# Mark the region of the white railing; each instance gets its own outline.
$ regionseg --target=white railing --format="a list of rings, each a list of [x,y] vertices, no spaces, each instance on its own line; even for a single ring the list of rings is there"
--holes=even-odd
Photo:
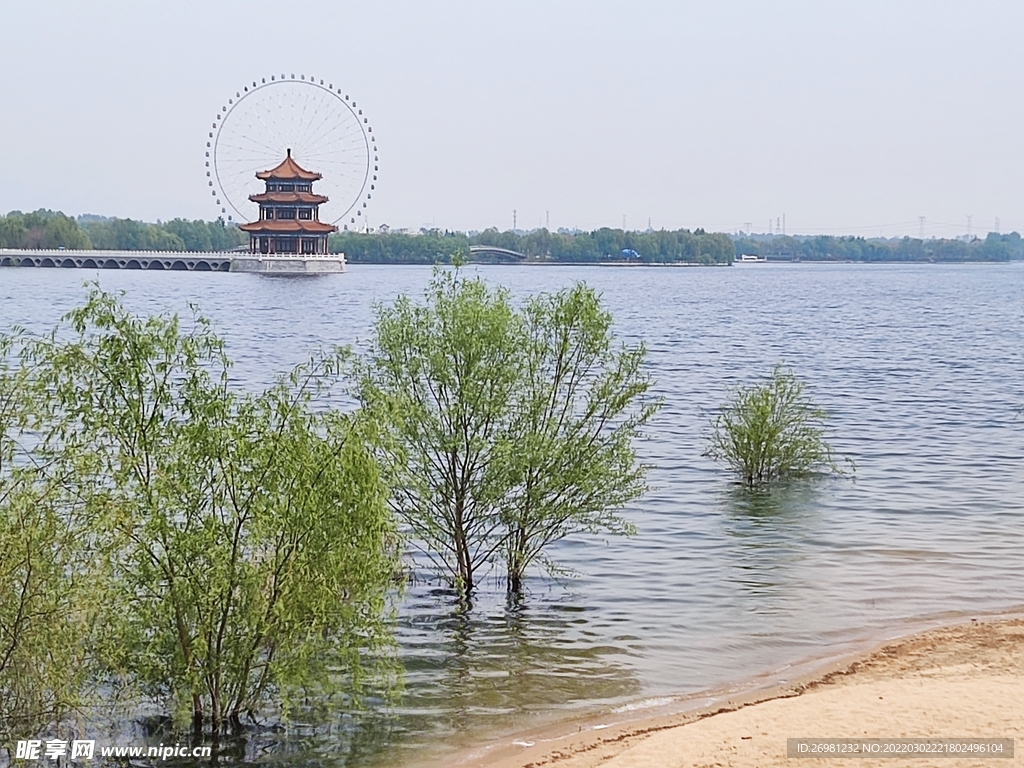
[[[35,257],[87,258],[146,259],[234,259],[241,258],[301,260],[315,260],[346,261],[345,253],[329,254],[272,254],[254,253],[247,251],[225,251],[215,252],[135,250],[130,251],[114,250],[31,249],[30,249],[0,248],[0,256]]]
[[[219,252],[214,252],[135,250],[85,250],[59,249],[22,249],[0,248],[0,255],[39,256],[48,256],[55,255],[74,258],[116,258],[120,257],[149,258],[163,258],[167,257],[182,258],[208,258],[212,257],[225,258],[235,257],[247,254],[235,251]]]

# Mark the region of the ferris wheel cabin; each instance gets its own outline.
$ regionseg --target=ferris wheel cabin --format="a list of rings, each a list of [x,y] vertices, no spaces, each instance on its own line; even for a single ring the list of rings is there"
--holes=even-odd
[[[241,225],[239,229],[250,234],[250,252],[255,254],[282,255],[326,255],[328,251],[328,235],[339,230],[337,226],[319,221],[318,207],[329,199],[312,191],[312,184],[322,178],[321,174],[305,170],[293,159],[288,148],[286,159],[273,169],[256,173],[256,177],[267,184],[264,193],[249,196],[249,200],[260,205],[259,220]]]

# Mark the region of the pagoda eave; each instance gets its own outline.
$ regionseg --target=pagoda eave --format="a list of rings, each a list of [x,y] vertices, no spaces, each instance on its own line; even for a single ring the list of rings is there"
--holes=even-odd
[[[286,159],[273,169],[255,173],[258,179],[266,181],[292,181],[299,180],[312,182],[322,179],[322,174],[305,170],[291,157],[291,150],[289,149]]]
[[[265,220],[239,225],[240,230],[251,234],[270,235],[319,234],[329,234],[339,231],[337,226],[317,221],[291,220]]]
[[[311,193],[279,192],[266,192],[248,196],[251,202],[260,203],[292,204],[299,203],[313,205],[319,205],[328,202],[329,198],[325,196]]]

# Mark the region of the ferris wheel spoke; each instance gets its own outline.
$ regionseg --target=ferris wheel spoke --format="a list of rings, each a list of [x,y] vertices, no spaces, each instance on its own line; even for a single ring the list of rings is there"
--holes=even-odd
[[[298,121],[303,134],[304,135],[311,133],[310,129],[318,114],[319,108],[319,104],[313,107],[312,114],[308,113],[315,97],[303,101],[302,110]]]
[[[258,123],[262,125],[267,136],[264,142],[272,142],[278,145],[285,143],[278,136],[277,130],[266,122],[263,115],[259,114],[254,116]],[[270,143],[262,143],[268,150],[276,154],[280,155],[280,149],[271,145]]]
[[[258,109],[254,111],[254,117],[257,122],[264,127],[266,137],[266,141],[279,145],[272,150],[277,154],[280,154],[280,144],[287,144],[287,137],[282,138],[278,129],[274,124],[272,120],[265,119],[281,113],[282,105],[278,98],[272,109]],[[276,94],[272,93],[270,95],[272,100]]]
[[[332,104],[328,104],[329,110],[326,115],[325,121],[323,125],[317,127],[317,131],[310,134],[318,141],[323,135],[334,131],[343,126],[351,126],[354,119],[349,108],[339,105],[336,101]]]
[[[241,145],[230,145],[235,149],[241,151],[249,151],[261,149],[273,156],[278,154],[276,149],[270,145],[253,136],[242,134],[237,137],[243,141],[247,142],[252,146],[244,147]],[[232,140],[238,140],[233,137]]]
[[[306,156],[318,166],[317,170],[325,175],[325,180],[328,174],[333,174],[348,169],[361,172],[365,170],[367,165],[365,160],[348,160],[331,153],[320,153]]]
[[[365,138],[363,134],[362,127],[357,123],[349,121],[340,122],[331,125],[326,133],[330,134],[339,130],[338,139],[342,141],[349,141],[361,143],[365,143]]]
[[[307,126],[308,133],[313,134],[318,128],[318,120],[323,121],[332,119],[332,115],[336,114],[335,101],[326,92],[322,92],[310,100],[312,108]]]
[[[325,143],[312,151],[307,150],[307,157],[316,158],[324,162],[357,162],[361,165],[366,166],[365,154],[348,148],[340,149]],[[363,159],[359,160],[344,160],[341,158],[350,157],[358,157],[363,154]]]
[[[225,160],[232,165],[255,163],[262,165],[266,163],[268,159],[276,157],[276,153],[272,155],[269,151],[247,146],[226,145],[226,147],[231,153],[229,159]]]
[[[330,113],[326,113],[314,128],[311,124],[311,129],[308,135],[307,146],[317,147],[321,142],[326,140],[337,128],[337,125]]]
[[[243,134],[242,130],[227,137],[227,142],[238,142],[231,145],[237,148],[264,153],[268,152],[276,154],[276,148],[271,144],[269,140],[257,133],[252,127],[248,127]]]

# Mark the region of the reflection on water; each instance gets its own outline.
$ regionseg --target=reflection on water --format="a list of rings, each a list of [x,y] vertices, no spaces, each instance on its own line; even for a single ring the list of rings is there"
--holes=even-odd
[[[251,726],[212,742],[208,733],[196,743],[214,744],[215,762],[300,766],[389,766],[404,762],[416,763],[464,744],[483,730],[494,736],[513,732],[536,722],[535,718],[601,702],[614,703],[640,695],[643,686],[619,649],[604,645],[587,630],[587,615],[578,605],[544,598],[521,604],[486,596],[470,609],[459,609],[454,593],[426,585],[414,586],[397,626],[404,668],[404,693],[396,707],[372,706],[360,711],[337,711],[315,726],[293,721],[288,728]],[[136,736],[148,745],[195,742],[187,731],[176,730],[165,718],[149,718],[137,721]],[[189,761],[169,761],[168,765],[188,765]]]
[[[786,599],[792,596],[795,582],[799,577],[794,574],[794,564],[802,557],[813,529],[813,521],[821,488],[813,479],[802,479],[767,487],[749,488],[739,483],[732,484],[723,494],[723,531],[736,541],[728,556],[733,565],[728,578],[756,600],[750,604],[756,614],[771,614],[784,610]]]
[[[407,750],[416,749],[420,756],[434,744],[459,742],[465,733],[509,733],[534,721],[539,716],[598,701],[612,702],[640,694],[642,686],[622,649],[604,644],[589,628],[588,611],[570,600],[554,584],[549,592],[534,595],[522,603],[509,601],[497,591],[480,595],[470,610],[458,610],[451,591],[424,586],[414,587],[399,622],[398,635],[404,661],[406,694],[400,707],[394,712],[393,725],[403,736],[396,742]]]
[[[600,291],[624,340],[647,342],[650,371],[665,402],[639,450],[653,469],[650,494],[625,512],[640,532],[631,539],[578,536],[559,542],[552,555],[580,575],[563,585],[533,575],[525,606],[507,606],[501,584],[488,584],[469,614],[454,612],[450,597],[428,582],[414,585],[400,609],[398,635],[407,674],[405,696],[395,710],[339,716],[320,729],[249,735],[244,754],[270,762],[354,765],[410,763],[542,719],[592,708],[613,709],[640,697],[669,696],[713,688],[890,631],[903,621],[1019,607],[1024,588],[1024,387],[1024,263],[1005,265],[769,265],[764,270],[481,267],[481,275],[521,296],[586,281]],[[262,387],[316,345],[359,344],[371,327],[373,302],[386,302],[399,293],[420,294],[430,276],[429,268],[357,267],[334,280],[284,281],[228,274],[110,272],[98,275],[106,289],[127,291],[125,300],[134,311],[186,310],[189,300],[199,304],[226,339],[238,386]],[[703,457],[706,416],[737,386],[765,377],[781,361],[806,381],[809,395],[830,413],[834,448],[857,461],[856,481],[840,478],[788,485],[764,494],[740,492],[726,472]],[[83,298],[81,271],[8,269],[0,272],[0,327],[17,323],[41,332]]]

